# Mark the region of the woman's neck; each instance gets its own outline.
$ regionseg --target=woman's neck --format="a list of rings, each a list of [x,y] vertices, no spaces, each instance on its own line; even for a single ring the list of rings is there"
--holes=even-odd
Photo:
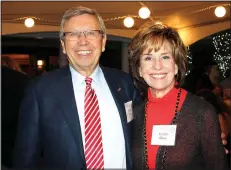
[[[153,98],[161,98],[166,95],[169,91],[171,91],[172,88],[174,88],[175,82],[171,84],[171,85],[164,89],[160,89],[159,91],[159,89],[155,89],[151,87],[150,86],[151,93]]]

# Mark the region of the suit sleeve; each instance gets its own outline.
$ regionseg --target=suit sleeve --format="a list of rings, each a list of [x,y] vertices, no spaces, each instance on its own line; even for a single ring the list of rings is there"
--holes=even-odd
[[[133,100],[134,101],[133,106],[134,107],[142,103],[143,100],[138,90],[134,87]]]
[[[14,170],[15,169],[38,169],[39,167],[41,154],[40,153],[40,142],[39,135],[40,131],[39,126],[39,108],[38,101],[36,93],[35,88],[31,86],[28,86],[24,97],[21,106],[20,110],[18,123],[17,136],[14,148],[13,165]]]
[[[133,99],[132,97],[133,103],[133,108],[137,106],[138,105],[140,105],[143,101],[144,100],[141,95],[139,91],[136,87],[134,83],[134,80],[131,76],[131,84],[129,88],[132,88],[133,90],[133,97],[132,95]]]
[[[202,116],[203,118],[202,127],[202,133],[201,131],[202,137],[202,155],[205,163],[206,169],[207,170],[228,170],[227,159],[225,155],[225,152],[222,144],[221,137],[221,131],[218,118],[214,108],[209,104],[205,112]]]

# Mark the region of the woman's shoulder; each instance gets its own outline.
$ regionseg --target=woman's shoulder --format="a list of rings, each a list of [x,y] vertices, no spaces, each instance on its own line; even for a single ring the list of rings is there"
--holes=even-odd
[[[205,114],[204,113],[207,111],[211,112],[215,112],[215,108],[208,102],[204,99],[189,92],[187,92],[187,95],[185,101],[183,105],[183,107],[188,108],[186,109],[194,114],[199,113]]]

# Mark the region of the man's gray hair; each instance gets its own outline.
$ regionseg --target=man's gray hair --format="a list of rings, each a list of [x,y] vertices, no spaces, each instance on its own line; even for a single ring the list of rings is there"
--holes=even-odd
[[[102,18],[98,13],[96,10],[81,6],[77,6],[79,7],[73,7],[67,10],[63,16],[61,22],[60,35],[60,39],[62,39],[64,35],[64,26],[67,20],[68,20],[72,17],[75,16],[79,16],[85,14],[87,14],[92,15],[96,17],[100,25],[100,30],[102,31],[103,35],[105,35],[106,29]]]

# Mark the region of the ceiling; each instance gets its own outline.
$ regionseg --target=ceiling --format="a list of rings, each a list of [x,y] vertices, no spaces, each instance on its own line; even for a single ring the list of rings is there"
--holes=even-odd
[[[69,8],[75,6],[84,6],[95,9],[97,10],[105,21],[106,27],[108,29],[129,29],[124,27],[123,22],[123,18],[128,15],[135,16],[135,26],[131,29],[137,29],[148,20],[159,21],[163,22],[179,29],[190,27],[193,27],[217,23],[221,22],[225,20],[230,20],[230,2],[226,1],[222,2],[210,2],[206,1],[202,2],[159,2],[153,2],[149,1],[145,2],[144,1],[140,2],[136,1],[130,2],[122,2],[118,1],[110,2],[101,1],[101,2],[94,1],[88,2],[89,1],[67,2],[48,2],[44,1],[36,2],[26,1],[22,2],[16,1],[12,2],[8,1],[1,2],[2,8],[1,15],[2,22],[11,22],[15,23],[19,22],[23,22],[22,18],[30,16],[37,17],[36,22],[40,24],[47,25],[59,26],[63,13]],[[137,17],[138,11],[142,6],[142,5],[146,5],[151,11],[151,18],[144,20]],[[225,17],[221,18],[217,18],[214,14],[215,5],[216,6],[220,4],[224,4],[226,8],[227,12]]]
[[[148,21],[160,21],[178,29],[180,33],[184,33],[184,37],[186,44],[192,44],[192,43],[216,32],[230,28],[230,23],[231,19],[230,14],[230,1],[209,1],[193,1],[189,2],[185,1],[172,2],[172,1],[167,2],[163,1],[125,1],[127,2],[117,1],[112,2],[106,1],[96,2],[98,1],[70,1],[66,2],[38,1],[33,2],[31,1],[1,1],[1,15],[2,33],[9,31],[10,32],[15,32],[20,33],[19,28],[21,27],[12,26],[11,23],[17,23],[22,24],[21,33],[30,32],[24,28],[23,22],[25,17],[33,17],[37,18],[35,21],[37,25],[55,26],[59,27],[62,16],[67,9],[74,6],[83,6],[96,9],[102,17],[105,23],[107,29],[122,29],[126,31],[124,35],[130,32],[134,32],[143,24]],[[32,31],[34,36],[41,41],[33,41],[34,44],[26,39],[23,40],[24,44],[39,47],[49,43],[59,47],[59,44],[55,44],[55,42],[50,43],[47,39],[54,37],[58,38],[58,30],[49,30],[41,36],[40,31],[43,29]],[[145,20],[138,18],[138,11],[143,5],[147,6],[151,11],[151,17]],[[223,4],[227,11],[225,16],[221,18],[217,18],[214,14],[215,7]],[[126,28],[123,24],[123,19],[129,15],[135,17],[135,25],[131,28]],[[24,37],[30,37],[32,34],[27,33],[20,35]],[[10,23],[10,27],[4,27],[4,24],[7,24]],[[22,41],[16,41],[17,44],[22,44]],[[5,40],[3,44],[8,45]],[[229,23],[224,26],[224,22]],[[201,47],[205,47],[204,43]],[[12,31],[13,28],[17,31]],[[214,32],[209,30],[214,29]],[[10,40],[9,43],[13,44]],[[2,38],[4,41],[4,36]]]

